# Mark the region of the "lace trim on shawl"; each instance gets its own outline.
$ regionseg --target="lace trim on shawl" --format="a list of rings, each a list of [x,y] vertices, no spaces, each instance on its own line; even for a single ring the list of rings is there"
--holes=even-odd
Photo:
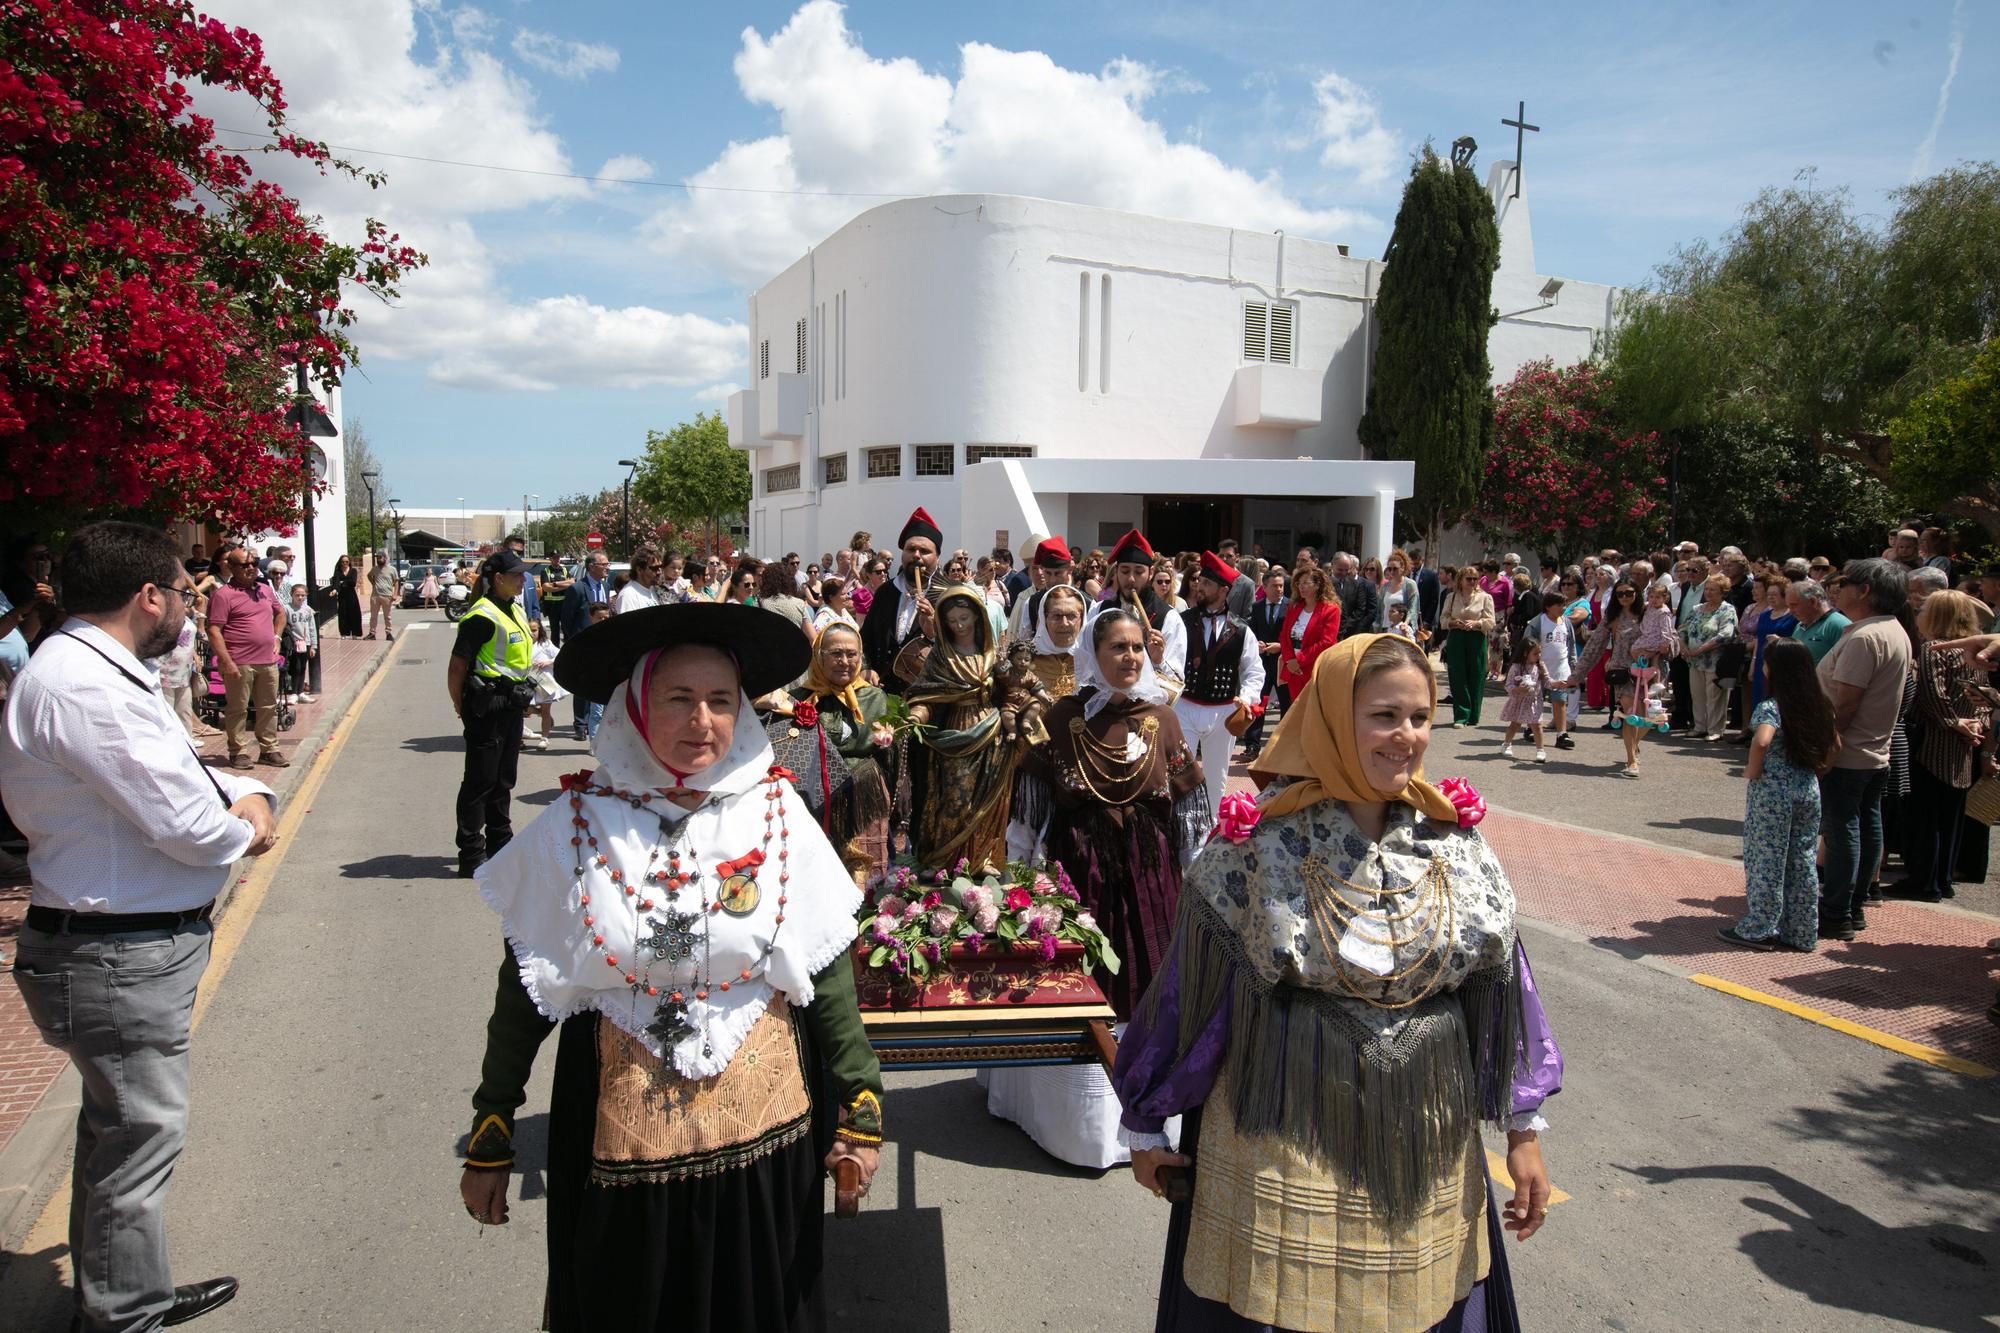
[[[1174,943],[1180,1002],[1175,1060],[1185,1059],[1219,1004],[1229,1004],[1230,1028],[1225,1066],[1239,1132],[1283,1136],[1328,1166],[1361,1182],[1393,1223],[1416,1217],[1432,1185],[1456,1164],[1479,1120],[1501,1126],[1509,1109],[1508,1079],[1526,1038],[1520,976],[1512,964],[1474,973],[1453,992],[1437,995],[1407,1009],[1403,1021],[1380,1033],[1363,1018],[1366,1003],[1325,992],[1264,982],[1251,965],[1242,941],[1198,894],[1182,895]],[[1149,1017],[1157,1022],[1161,991],[1155,986],[1145,1000]]]

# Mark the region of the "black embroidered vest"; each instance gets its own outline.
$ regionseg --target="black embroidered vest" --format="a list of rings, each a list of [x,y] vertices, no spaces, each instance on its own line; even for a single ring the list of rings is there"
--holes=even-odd
[[[1203,611],[1191,609],[1182,613],[1187,635],[1187,654],[1182,697],[1192,703],[1219,705],[1235,702],[1240,686],[1240,663],[1246,626],[1234,616],[1224,617],[1222,630],[1213,646],[1205,644],[1205,617]]]

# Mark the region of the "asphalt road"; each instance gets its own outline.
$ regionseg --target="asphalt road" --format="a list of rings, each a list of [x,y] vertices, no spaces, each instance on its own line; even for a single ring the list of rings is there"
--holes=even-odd
[[[196,1036],[193,1134],[169,1203],[177,1276],[236,1274],[243,1295],[199,1325],[206,1330],[528,1330],[539,1326],[545,1253],[539,1160],[550,1047],[524,1120],[513,1224],[481,1230],[457,1202],[455,1149],[466,1131],[500,945],[495,918],[451,872],[450,808],[460,751],[441,685],[448,630],[436,624],[409,631],[307,818]],[[1915,1063],[1529,923],[1524,930],[1570,1073],[1544,1146],[1562,1201],[1539,1237],[1511,1250],[1524,1322],[1533,1329],[1993,1328],[2000,1323],[2000,1123],[1993,1086]],[[828,1223],[832,1327],[892,1331],[1150,1330],[1166,1211],[1119,1171],[1101,1177],[1053,1163],[1011,1126],[989,1119],[971,1074],[893,1076],[884,1169],[859,1220]],[[25,1333],[62,1329],[60,1225],[47,1218],[0,1283],[0,1327]],[[1548,792],[1539,806],[1479,771],[1499,804],[1596,809],[1612,779],[1557,772],[1526,774]],[[524,755],[520,815],[530,816],[553,801],[557,776],[588,761],[564,740],[548,755]],[[1681,792],[1664,781],[1645,791],[1678,811]]]

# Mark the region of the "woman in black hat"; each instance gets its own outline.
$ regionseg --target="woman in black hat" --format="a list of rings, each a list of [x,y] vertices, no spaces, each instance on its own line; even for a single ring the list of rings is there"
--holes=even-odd
[[[596,745],[599,768],[564,779],[564,795],[479,872],[481,895],[501,916],[506,941],[461,1189],[468,1212],[481,1223],[504,1223],[515,1119],[538,1045],[560,1023],[548,1145],[549,1330],[784,1331],[818,1326],[824,1170],[851,1158],[865,1190],[881,1140],[881,1073],[860,1022],[849,955],[861,893],[772,756],[749,700],[800,675],[808,646],[792,626],[756,608],[692,602],[633,611],[585,630],[565,644],[554,669],[561,685],[608,708]]]

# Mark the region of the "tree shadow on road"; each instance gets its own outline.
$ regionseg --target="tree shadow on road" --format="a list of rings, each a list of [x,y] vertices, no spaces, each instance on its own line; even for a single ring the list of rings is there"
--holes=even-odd
[[[1738,1248],[1768,1278],[1825,1307],[1951,1333],[1991,1330],[1995,1268],[2000,1262],[2000,1208],[1983,1218],[1951,1212],[1953,1200],[1937,1200],[1935,1220],[1897,1227],[1770,1166],[1716,1164],[1692,1167],[1619,1167],[1657,1186],[1700,1180],[1740,1181],[1761,1189],[1742,1198],[1743,1207],[1783,1226],[1746,1232]],[[1956,1190],[1992,1180],[2000,1159],[2000,1120],[1975,1083],[1915,1064],[1894,1065],[1879,1083],[1851,1080],[1833,1093],[1840,1107],[1801,1107],[1794,1132],[1806,1141],[1845,1144],[1909,1193]],[[1854,1182],[1856,1195],[1864,1198],[1878,1186],[1872,1179]],[[1663,1215],[1674,1207],[1670,1197],[1661,1200]]]
[[[410,880],[453,878],[456,874],[456,857],[436,855],[385,854],[344,864],[340,868],[341,877],[348,878]]]
[[[69,1259],[67,1243],[57,1243],[35,1253],[0,1252],[0,1326],[23,1333],[58,1333],[67,1326],[75,1305],[68,1279]]]

